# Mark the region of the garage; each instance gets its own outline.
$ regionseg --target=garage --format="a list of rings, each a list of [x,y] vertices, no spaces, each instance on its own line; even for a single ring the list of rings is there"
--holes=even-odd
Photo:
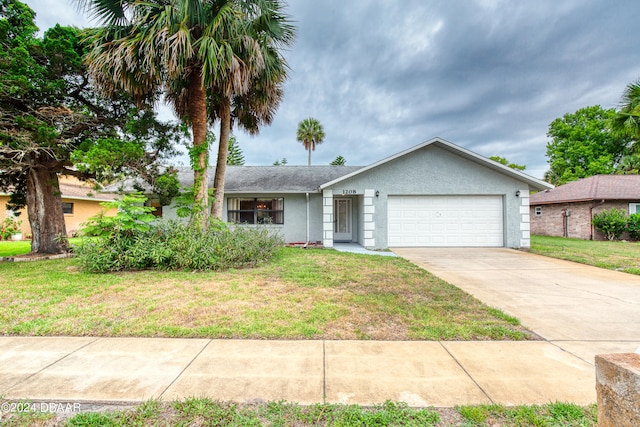
[[[422,246],[441,247],[504,247],[503,204],[503,196],[469,195],[467,196],[388,196],[388,243],[390,247],[418,247]]]

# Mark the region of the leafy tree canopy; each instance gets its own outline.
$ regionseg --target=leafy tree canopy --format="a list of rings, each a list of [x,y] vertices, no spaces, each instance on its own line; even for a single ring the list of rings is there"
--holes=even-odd
[[[162,160],[173,153],[173,143],[180,134],[176,126],[160,123],[152,112],[137,109],[128,97],[121,95],[109,101],[97,94],[90,82],[83,62],[86,47],[77,28],[54,26],[39,39],[34,21],[35,13],[25,4],[16,0],[0,0],[0,130],[0,189],[11,194],[12,210],[27,205],[33,235],[32,252],[61,252],[67,245],[57,237],[66,233],[58,188],[58,176],[64,174],[86,179],[110,180],[131,174],[140,175],[164,197],[169,198],[177,192],[177,181],[173,170],[161,167]]]
[[[347,164],[346,163],[346,159],[343,156],[339,155],[331,162],[330,161],[330,165],[334,165],[338,166]]]
[[[583,108],[573,113],[567,113],[561,118],[556,119],[550,124],[547,136],[552,139],[547,144],[546,154],[551,169],[545,174],[545,179],[555,185],[559,185],[582,178],[600,174],[609,174],[613,173],[619,160],[627,153],[631,138],[611,129],[611,122],[616,114],[615,108],[606,110],[597,105]]]
[[[526,165],[522,165],[514,163],[509,162],[506,158],[499,156],[495,155],[490,157],[490,159],[508,167],[514,169],[518,170],[523,171],[526,169]]]

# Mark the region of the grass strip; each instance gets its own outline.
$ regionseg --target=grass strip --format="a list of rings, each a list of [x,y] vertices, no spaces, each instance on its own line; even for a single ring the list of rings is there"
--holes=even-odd
[[[576,262],[612,270],[621,271],[632,274],[640,274],[640,242],[616,241],[594,241],[568,238],[533,235],[531,239],[531,252],[542,255]]]
[[[574,404],[558,402],[542,405],[507,407],[498,405],[461,406],[454,408],[411,408],[405,403],[388,401],[371,407],[327,403],[306,406],[282,401],[253,404],[240,404],[216,401],[206,398],[194,397],[179,401],[166,402],[150,400],[130,409],[115,411],[68,413],[57,414],[37,411],[38,405],[34,405],[35,411],[5,412],[0,414],[0,422],[7,426],[23,426],[80,427],[162,426],[210,425],[215,426],[279,426],[283,427],[332,426],[350,427],[354,426],[406,426],[425,427],[482,426],[501,427],[505,426],[588,427],[597,425],[597,405],[582,407]]]

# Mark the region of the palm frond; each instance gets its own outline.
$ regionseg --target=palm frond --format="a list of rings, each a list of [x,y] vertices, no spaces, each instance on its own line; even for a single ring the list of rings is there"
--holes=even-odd
[[[101,25],[106,26],[120,26],[128,23],[127,14],[130,10],[132,4],[136,0],[73,0],[77,5],[78,9],[91,15],[96,18]]]

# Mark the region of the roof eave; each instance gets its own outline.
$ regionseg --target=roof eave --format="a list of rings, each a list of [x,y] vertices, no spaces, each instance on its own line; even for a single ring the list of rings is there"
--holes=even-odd
[[[320,193],[319,189],[315,189],[299,190],[285,190],[287,191],[279,190],[271,190],[273,191],[265,190],[258,190],[254,191],[246,190],[225,190],[225,195],[228,194],[297,194],[316,193]]]
[[[533,206],[542,205],[557,204],[576,203],[591,202],[595,201],[595,199],[587,198],[585,199],[567,199],[563,200],[543,201],[530,201],[530,205]]]

